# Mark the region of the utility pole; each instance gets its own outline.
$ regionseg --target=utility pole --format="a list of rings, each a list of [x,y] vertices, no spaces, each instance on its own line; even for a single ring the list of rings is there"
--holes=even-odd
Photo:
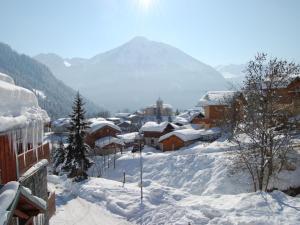
[[[139,142],[140,158],[140,181],[141,197],[141,204],[143,200],[143,168],[142,153],[142,148],[141,139],[139,136]]]

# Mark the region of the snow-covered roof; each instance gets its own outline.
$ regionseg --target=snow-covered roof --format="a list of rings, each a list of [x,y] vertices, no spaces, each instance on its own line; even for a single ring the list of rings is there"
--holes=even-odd
[[[234,91],[209,91],[200,99],[197,105],[198,107],[202,107],[212,105],[226,105],[226,100],[233,98],[236,92]]]
[[[4,225],[8,222],[10,217],[13,216],[11,213],[13,209],[12,208],[13,204],[17,199],[20,195],[24,196],[25,198],[30,200],[33,203],[39,208],[43,210],[46,210],[46,203],[44,200],[32,195],[31,191],[27,188],[23,187],[18,183],[20,182],[12,181],[4,185],[0,190],[0,225]]]
[[[113,144],[124,145],[124,144],[123,140],[120,139],[115,137],[107,136],[109,137],[104,137],[99,139],[95,141],[95,145],[100,148],[102,148],[110,144]]]
[[[168,133],[164,135],[159,138],[159,142],[160,142],[174,135],[176,136],[185,142],[189,141],[196,140],[203,136],[212,135],[219,133],[219,130],[215,129],[207,129],[209,130],[202,129],[198,130],[192,129],[180,129],[172,132]]]
[[[27,125],[35,121],[48,122],[49,118],[47,112],[39,107],[37,98],[35,94],[31,91],[22,87],[17,86],[13,84],[12,79],[7,75],[5,76],[1,73],[0,86],[0,133],[18,127],[22,127]]]
[[[140,131],[143,132],[160,132],[160,133],[164,131],[166,127],[170,124],[175,129],[178,127],[174,124],[167,122],[163,122],[159,124],[156,122],[150,121],[146,123],[141,127]]]
[[[66,127],[69,126],[71,119],[72,118],[59,118],[59,119],[52,121],[52,126],[56,128],[62,127]]]
[[[24,179],[28,177],[37,171],[41,169],[40,168],[44,167],[48,165],[48,160],[46,159],[42,159],[42,160],[35,164],[31,167],[23,174],[22,173],[22,178],[21,176],[20,180]]]
[[[172,121],[175,123],[179,123],[184,125],[187,124],[197,116],[200,114],[204,114],[202,112],[198,111],[188,111],[184,112],[175,117],[176,118]]]
[[[118,126],[125,125],[123,124],[131,125],[133,123],[129,120],[125,120],[127,121],[124,121],[118,124]]]
[[[3,73],[0,73],[0,81],[3,81],[11,84],[15,84],[13,78],[12,78],[9,76]]]
[[[183,130],[176,130],[172,132],[168,133],[164,135],[159,138],[159,142],[160,142],[174,135],[178,137],[179,138],[184,141],[188,141],[195,140],[201,137],[201,135],[203,132],[203,130],[185,129],[181,129]]]
[[[124,113],[120,112],[122,113],[115,113],[115,117],[120,118],[124,118],[125,116],[125,118],[129,116],[130,116],[131,113],[126,113],[122,112]]]
[[[90,133],[92,133],[106,126],[110,127],[120,132],[121,132],[121,131],[120,127],[114,124],[113,122],[109,121],[107,121],[97,120],[93,122],[89,125],[90,127],[87,132]]]
[[[131,132],[133,133],[129,133],[118,135],[116,136],[124,141],[124,143],[129,143],[133,142],[136,138],[137,137],[139,136],[138,132]]]
[[[95,117],[97,118],[92,118],[88,119],[88,122],[93,123],[99,121],[106,121],[106,119],[101,117]]]
[[[178,116],[177,115],[173,121],[175,123],[182,124],[182,125],[190,123],[189,122],[189,120],[185,118]]]

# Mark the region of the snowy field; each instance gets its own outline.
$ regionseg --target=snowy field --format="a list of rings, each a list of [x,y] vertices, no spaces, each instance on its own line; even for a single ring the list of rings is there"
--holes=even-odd
[[[164,153],[147,147],[142,154],[143,164],[144,192],[143,203],[141,203],[139,182],[140,176],[140,155],[128,152],[118,156],[115,170],[112,163],[104,171],[103,178],[97,178],[103,161],[99,156],[96,160],[96,164],[88,171],[93,177],[82,183],[72,183],[63,177],[49,175],[50,187],[56,189],[57,196],[57,213],[51,220],[51,225],[58,224],[108,224],[140,224],[163,225],[168,224],[172,225],[219,224],[260,224],[300,224],[300,198],[288,196],[281,192],[266,193],[262,192],[250,193],[251,189],[250,181],[246,173],[237,174],[232,172],[229,167],[228,152],[231,144],[221,140],[210,144],[204,143],[197,143],[189,148],[174,152]],[[285,171],[272,182],[274,187],[299,186],[300,168],[294,171]],[[126,182],[124,188],[122,183],[124,170],[126,174]]]

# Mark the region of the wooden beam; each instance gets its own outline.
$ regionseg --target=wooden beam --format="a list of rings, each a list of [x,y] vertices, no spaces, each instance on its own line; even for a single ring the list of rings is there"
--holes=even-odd
[[[14,211],[14,215],[15,215],[20,218],[27,220],[29,217],[27,214],[18,209],[15,209]]]
[[[35,217],[30,217],[26,222],[24,225],[33,225],[34,223],[33,222],[33,218]]]

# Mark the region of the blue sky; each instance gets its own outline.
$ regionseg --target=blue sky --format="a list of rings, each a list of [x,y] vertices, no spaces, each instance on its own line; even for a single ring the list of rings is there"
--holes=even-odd
[[[257,51],[263,51],[276,56],[300,62],[300,0],[175,0],[0,0],[0,24],[1,30],[0,41],[8,44],[18,51],[31,55],[50,52],[56,53],[64,57],[91,57],[96,54],[103,52],[122,44],[135,36],[144,36],[150,39],[167,43],[176,47],[196,58],[211,65],[235,63],[242,63],[248,61]]]

